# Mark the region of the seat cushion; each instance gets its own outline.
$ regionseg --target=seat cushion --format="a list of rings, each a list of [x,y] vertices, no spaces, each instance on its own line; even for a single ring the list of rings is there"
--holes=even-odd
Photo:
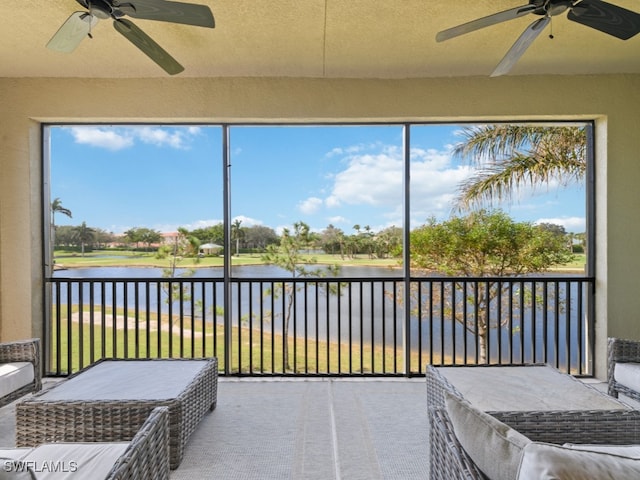
[[[32,466],[38,480],[65,480],[90,479],[94,480],[105,479],[119,457],[124,453],[128,446],[129,442],[116,442],[112,443],[66,443],[44,444],[35,448],[20,461]]]
[[[0,457],[0,480],[37,480],[35,473],[31,467],[26,463],[10,458]]]
[[[0,364],[0,398],[1,398],[33,382],[35,378],[33,364],[29,362],[12,362],[10,363],[4,363]]]
[[[475,408],[468,402],[445,391],[445,403],[456,437],[465,451],[483,473],[493,480],[513,480],[516,476],[522,453],[525,446],[531,442],[528,438],[490,415]]]
[[[640,364],[636,363],[616,363],[614,369],[614,378],[619,383],[634,391],[640,392]]]
[[[16,448],[8,449],[4,448],[0,450],[0,480],[32,480],[35,478],[35,474],[26,463],[20,463],[20,461],[34,449],[30,448]]]
[[[610,450],[606,448],[600,447],[588,450],[581,446],[563,446],[533,442],[524,447],[521,464],[518,471],[517,480],[532,480],[551,479],[574,480],[607,480],[636,479],[640,478],[640,460],[633,457],[637,452],[630,450],[631,457],[625,456],[625,450],[613,445]]]

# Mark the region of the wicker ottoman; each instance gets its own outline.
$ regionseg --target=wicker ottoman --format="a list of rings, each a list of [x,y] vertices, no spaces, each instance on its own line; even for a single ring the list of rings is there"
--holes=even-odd
[[[30,447],[53,442],[103,442],[128,441],[132,439],[154,407],[167,406],[169,411],[169,430],[170,468],[176,469],[182,460],[185,444],[206,412],[216,407],[218,366],[216,358],[202,359],[102,360],[68,378],[50,389],[19,402],[16,406],[16,442],[18,447]]]

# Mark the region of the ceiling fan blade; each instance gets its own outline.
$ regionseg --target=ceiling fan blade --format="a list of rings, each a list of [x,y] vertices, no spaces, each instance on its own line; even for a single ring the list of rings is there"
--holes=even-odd
[[[572,8],[568,15],[569,20],[585,25],[618,38],[623,40],[627,40],[640,32],[640,14],[606,2],[598,0],[583,0]]]
[[[185,69],[168,53],[138,27],[131,22],[125,19],[114,20],[114,28],[124,36],[162,68],[171,75],[173,75],[181,72]]]
[[[73,13],[58,30],[49,41],[46,46],[50,49],[66,53],[70,53],[75,50],[80,43],[90,32],[92,27],[98,22],[98,18],[95,17],[86,12],[77,11]]]
[[[132,0],[127,3],[122,2],[119,8],[128,15],[134,18],[161,21],[214,28],[215,24],[213,14],[208,6],[195,4],[168,1],[166,0]]]
[[[527,49],[544,29],[551,19],[548,15],[533,22],[521,35],[513,45],[490,76],[493,77],[503,75],[509,72],[510,70],[525,52]]]
[[[517,18],[533,12],[537,7],[533,5],[523,5],[525,6],[518,7],[487,16],[438,32],[436,36],[436,41],[440,42],[493,25]]]

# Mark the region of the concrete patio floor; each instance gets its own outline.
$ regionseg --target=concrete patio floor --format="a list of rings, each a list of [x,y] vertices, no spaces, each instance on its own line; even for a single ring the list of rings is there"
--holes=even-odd
[[[184,458],[179,468],[171,472],[171,480],[201,478],[263,480],[271,479],[350,480],[398,479],[407,480],[428,478],[428,433],[426,407],[426,387],[424,379],[239,379],[222,377],[219,381],[217,410],[206,415],[187,444]],[[15,403],[0,409],[0,447],[15,446]],[[45,379],[45,388],[57,380]]]

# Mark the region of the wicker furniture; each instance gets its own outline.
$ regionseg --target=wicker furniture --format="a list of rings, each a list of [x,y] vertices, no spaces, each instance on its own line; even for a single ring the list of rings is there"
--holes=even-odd
[[[130,440],[154,407],[168,406],[169,418],[170,467],[176,469],[182,460],[185,444],[206,412],[216,407],[218,367],[216,358],[199,360],[184,359],[132,360],[103,360],[75,374],[46,391],[19,402],[16,406],[16,442],[18,446],[33,446],[48,442],[106,442]]]
[[[500,367],[494,366],[458,367],[469,369],[469,373],[478,372],[479,381],[476,385],[477,391],[472,396],[479,398],[486,394],[491,404],[492,399],[499,399],[511,387],[507,374],[504,378],[496,374],[503,372],[527,376],[527,372],[535,372],[537,378],[544,378],[546,374],[543,369],[549,369],[550,379],[557,380],[556,375],[564,377],[561,381],[575,392],[583,391],[585,404],[589,405],[593,403],[606,408],[576,409],[570,398],[565,397],[562,390],[549,389],[542,381],[531,381],[528,388],[532,391],[536,390],[548,399],[548,405],[538,410],[533,410],[527,404],[526,393],[522,395],[524,409],[501,410],[497,408],[485,411],[534,442],[545,442],[553,444],[576,443],[619,445],[628,444],[640,444],[640,412],[573,378],[548,367],[538,365],[523,367]],[[465,398],[460,390],[469,389],[468,385],[454,384],[446,374],[448,369],[457,367],[440,367],[426,366],[427,394],[430,423],[431,480],[487,479],[463,448],[453,429],[445,404],[445,392],[459,398]],[[481,378],[485,372],[491,372],[491,379]],[[494,382],[495,378],[500,378],[500,382]]]
[[[164,480],[169,478],[169,453],[168,448],[169,428],[167,407],[157,407],[152,411],[130,442],[104,443],[57,443],[45,444],[32,448],[0,449],[0,469],[8,474],[12,479],[11,473],[15,470],[18,474],[28,468],[33,478],[70,477],[116,480],[132,479],[141,480]]]
[[[462,447],[455,434],[449,416],[444,408],[434,408],[429,410],[430,428],[430,443],[431,467],[430,480],[490,480],[479,469]],[[565,422],[555,427],[549,423],[543,423],[541,427],[534,422],[522,423],[518,424],[518,431],[533,441],[545,441],[560,445],[566,443],[578,443],[583,435],[592,437],[594,428],[598,429],[598,418],[588,422]],[[610,445],[627,445],[640,443],[640,417],[634,412],[629,415],[629,422],[626,426],[622,421],[616,428],[618,432],[610,431]],[[553,442],[547,441],[551,435]]]
[[[26,384],[0,397],[0,407],[5,405],[28,393],[39,391],[42,385],[41,380],[40,357],[40,343],[38,339],[31,339],[27,340],[5,343],[0,343],[0,364],[9,364],[27,362],[32,364],[33,374],[33,380]],[[3,380],[0,376],[0,382]]]
[[[620,393],[640,402],[640,392],[634,384],[640,384],[640,341],[628,340],[616,338],[608,338],[608,390],[609,394],[617,398]],[[616,373],[617,367],[627,367],[630,373],[636,372],[636,378],[631,381],[632,385],[626,385],[620,382],[616,377]]]
[[[138,479],[143,480],[164,480],[169,478],[169,409],[165,407],[156,407],[152,411],[139,430],[132,439],[128,448],[116,463],[106,479],[110,480]]]

